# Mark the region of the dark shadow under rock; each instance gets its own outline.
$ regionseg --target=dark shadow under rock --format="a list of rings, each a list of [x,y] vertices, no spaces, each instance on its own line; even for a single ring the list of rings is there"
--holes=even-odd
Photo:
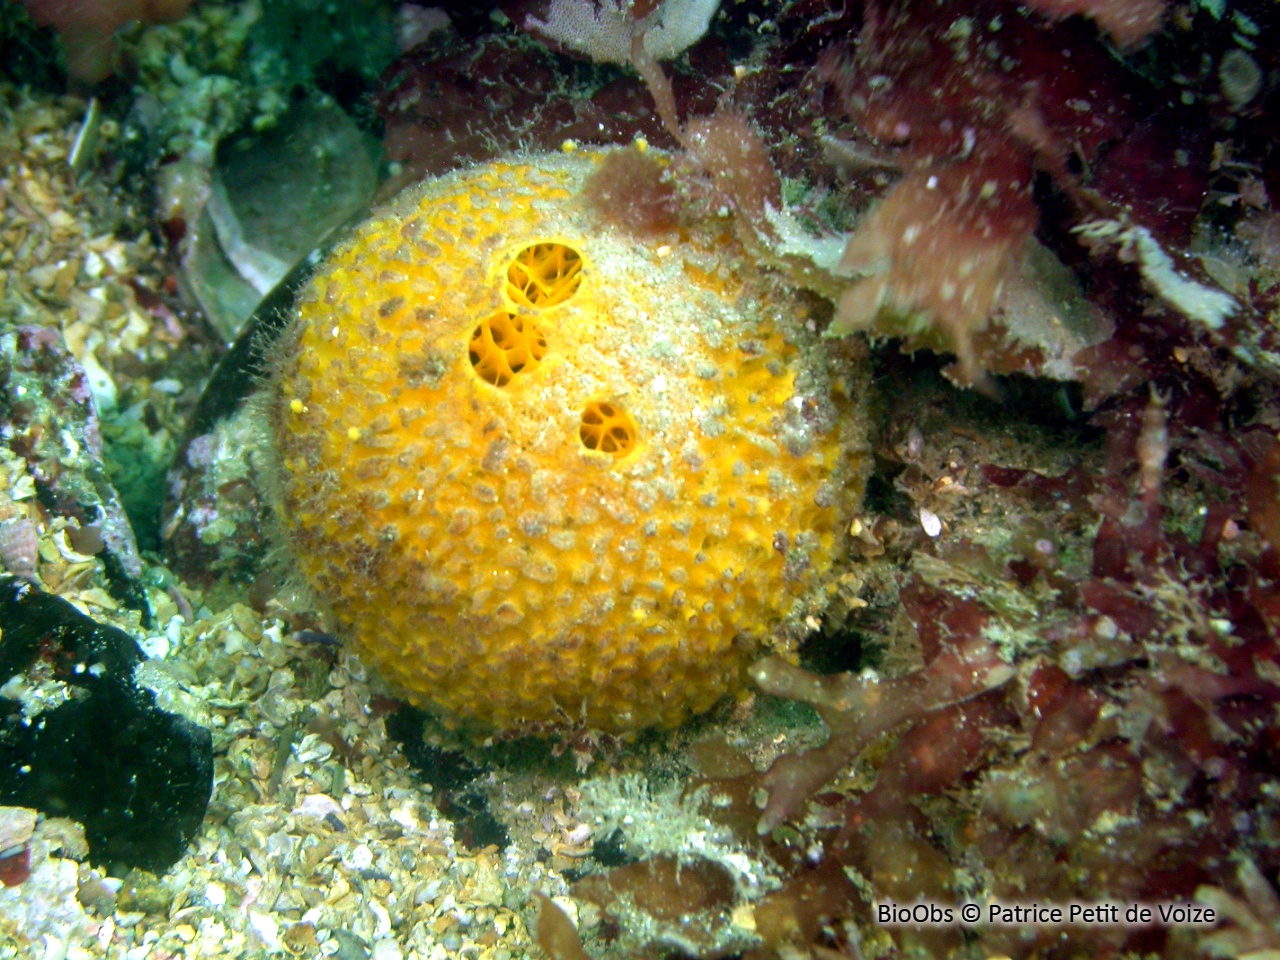
[[[511,842],[506,828],[490,811],[488,798],[483,788],[484,770],[461,752],[433,747],[423,741],[422,731],[425,714],[416,708],[405,705],[387,718],[388,735],[400,744],[408,761],[419,778],[433,788],[432,800],[440,811],[454,822],[457,839],[468,848],[479,849],[491,845],[504,848]]]

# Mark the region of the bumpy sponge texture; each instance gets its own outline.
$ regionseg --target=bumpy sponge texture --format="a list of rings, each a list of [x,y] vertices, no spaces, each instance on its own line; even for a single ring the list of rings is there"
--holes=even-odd
[[[408,698],[482,730],[582,724],[614,732],[677,724],[742,685],[745,663],[804,598],[825,589],[839,552],[844,518],[860,497],[866,459],[859,401],[863,372],[837,365],[815,339],[815,306],[764,277],[719,225],[695,223],[644,244],[601,225],[579,196],[599,157],[578,153],[479,166],[412,188],[371,219],[321,267],[301,296],[268,399],[278,458],[280,520],[301,573],[363,656]]]

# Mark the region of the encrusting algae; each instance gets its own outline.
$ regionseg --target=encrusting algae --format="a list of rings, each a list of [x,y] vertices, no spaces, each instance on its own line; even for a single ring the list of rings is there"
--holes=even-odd
[[[745,665],[783,622],[828,585],[848,514],[860,499],[867,462],[861,406],[864,371],[817,340],[823,305],[788,291],[745,256],[722,221],[689,224],[642,240],[604,222],[581,196],[602,154],[533,156],[459,171],[408,190],[365,224],[321,266],[302,295],[267,398],[279,459],[279,518],[299,571],[361,654],[410,699],[478,729],[507,730],[577,724],[612,732],[677,724],[743,685]]]

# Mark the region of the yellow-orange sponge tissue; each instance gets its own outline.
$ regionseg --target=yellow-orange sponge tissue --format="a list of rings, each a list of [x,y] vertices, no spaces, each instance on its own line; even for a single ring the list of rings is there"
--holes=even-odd
[[[745,667],[803,602],[828,589],[850,512],[861,498],[866,460],[861,400],[866,372],[817,339],[823,306],[793,293],[745,257],[722,219],[636,239],[583,201],[583,189],[603,155],[582,151],[477,166],[410,188],[365,223],[321,266],[302,294],[267,397],[278,462],[278,514],[294,562],[341,632],[400,694],[471,730],[512,731],[583,726],[615,733],[676,724],[743,687]]]

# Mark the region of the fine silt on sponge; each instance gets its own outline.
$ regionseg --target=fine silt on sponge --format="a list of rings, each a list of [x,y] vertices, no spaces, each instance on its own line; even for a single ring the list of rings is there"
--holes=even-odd
[[[747,259],[723,222],[693,223],[643,242],[601,222],[581,194],[601,155],[534,156],[472,168],[411,188],[363,225],[320,269],[302,295],[267,398],[278,460],[279,518],[299,571],[364,658],[411,700],[484,730],[578,723],[612,732],[676,724],[741,686],[744,666],[799,602],[827,585],[848,513],[860,498],[866,459],[860,401],[863,373],[836,362],[816,339],[815,304],[785,290]]]

